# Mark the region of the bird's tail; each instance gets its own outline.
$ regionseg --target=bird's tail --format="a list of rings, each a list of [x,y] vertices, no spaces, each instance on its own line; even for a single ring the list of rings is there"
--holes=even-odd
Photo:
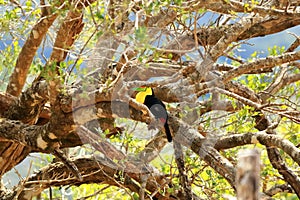
[[[167,121],[164,125],[165,131],[167,138],[168,142],[172,142],[172,137]]]

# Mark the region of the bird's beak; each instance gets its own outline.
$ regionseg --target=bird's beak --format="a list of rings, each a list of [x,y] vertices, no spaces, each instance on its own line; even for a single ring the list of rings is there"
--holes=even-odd
[[[146,87],[135,87],[137,88],[132,88],[132,90],[141,92],[145,92],[146,91]]]

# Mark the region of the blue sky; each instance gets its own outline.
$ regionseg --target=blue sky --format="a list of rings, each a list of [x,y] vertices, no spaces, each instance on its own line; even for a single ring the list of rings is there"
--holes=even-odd
[[[280,46],[284,46],[287,48],[286,49],[294,42],[295,38],[295,37],[290,34],[288,34],[289,32],[295,34],[300,33],[300,26],[296,26],[296,27],[291,28],[281,32],[270,35],[267,36],[254,38],[247,41],[249,43],[254,44],[254,46],[248,45],[242,45],[242,48],[246,49],[245,53],[241,53],[242,58],[243,57],[250,54],[254,52],[254,51],[263,52],[265,53],[264,56],[266,56],[268,52],[268,47],[272,47],[275,45]]]

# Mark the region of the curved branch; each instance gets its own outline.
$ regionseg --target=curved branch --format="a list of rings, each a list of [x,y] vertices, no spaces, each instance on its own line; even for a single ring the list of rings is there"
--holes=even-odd
[[[231,148],[248,144],[255,144],[258,142],[268,147],[274,147],[282,149],[285,153],[286,153],[296,162],[300,165],[300,149],[299,149],[292,143],[288,140],[282,138],[276,135],[267,134],[264,130],[260,132],[252,133],[251,132],[243,134],[236,134],[227,136],[219,139],[215,145],[214,147],[218,150]]]

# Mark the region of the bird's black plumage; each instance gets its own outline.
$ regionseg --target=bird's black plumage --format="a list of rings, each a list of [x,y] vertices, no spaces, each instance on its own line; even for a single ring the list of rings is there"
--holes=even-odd
[[[147,106],[153,115],[163,123],[164,123],[164,127],[168,142],[170,142],[172,141],[172,137],[168,124],[168,114],[166,110],[166,108],[163,102],[156,97],[155,96],[152,88],[151,87],[152,93],[152,95],[148,95],[145,97],[144,104],[145,105]]]

